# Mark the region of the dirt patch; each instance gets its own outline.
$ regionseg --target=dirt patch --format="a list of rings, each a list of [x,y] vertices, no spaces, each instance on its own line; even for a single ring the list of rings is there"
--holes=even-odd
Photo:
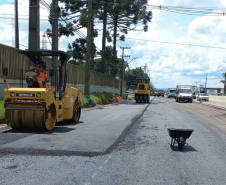
[[[198,117],[201,117],[209,123],[216,127],[222,131],[226,133],[226,117],[225,110],[218,109],[210,106],[204,106],[200,104],[196,103],[189,104],[187,103],[184,103],[180,104],[180,105],[187,108],[187,110],[193,114],[194,114]]]

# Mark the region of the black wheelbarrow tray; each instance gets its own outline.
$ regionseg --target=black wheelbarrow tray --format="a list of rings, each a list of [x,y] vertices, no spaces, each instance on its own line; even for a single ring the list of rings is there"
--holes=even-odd
[[[172,128],[168,128],[168,132],[170,137],[171,137],[171,147],[173,147],[176,141],[178,144],[178,149],[181,151],[186,143],[186,139],[188,139],[194,130],[190,129],[180,129]]]

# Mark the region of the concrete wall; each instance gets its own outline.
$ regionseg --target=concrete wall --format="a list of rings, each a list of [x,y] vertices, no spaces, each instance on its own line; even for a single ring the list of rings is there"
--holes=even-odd
[[[226,96],[219,96],[213,95],[209,95],[209,101],[222,101],[226,102]]]
[[[91,85],[90,90],[91,93],[96,92],[102,93],[105,92],[109,92],[115,94],[120,94],[120,89],[112,87],[106,86]],[[4,95],[4,90],[7,86],[5,82],[2,82],[5,80],[0,78],[0,99],[2,99]],[[20,87],[20,81],[18,80],[9,80],[10,87]],[[84,85],[82,84],[75,84],[77,85],[71,84],[67,84],[67,86],[69,86],[77,88],[82,90],[83,93],[84,91]],[[27,87],[26,81],[23,81],[23,87]],[[124,88],[123,94],[125,94],[125,90]]]

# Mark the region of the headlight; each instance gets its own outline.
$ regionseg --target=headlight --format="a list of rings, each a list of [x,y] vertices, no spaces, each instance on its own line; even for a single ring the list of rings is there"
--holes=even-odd
[[[13,93],[12,91],[10,94],[11,97],[14,97],[15,95],[14,91]]]
[[[36,95],[37,97],[41,97],[41,93],[37,93]]]
[[[133,91],[136,92],[137,92],[137,90]]]

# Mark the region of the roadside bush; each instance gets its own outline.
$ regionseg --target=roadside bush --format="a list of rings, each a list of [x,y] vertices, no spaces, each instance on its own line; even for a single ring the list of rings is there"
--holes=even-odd
[[[3,100],[0,100],[0,119],[4,118],[5,113],[5,109],[3,104]]]

